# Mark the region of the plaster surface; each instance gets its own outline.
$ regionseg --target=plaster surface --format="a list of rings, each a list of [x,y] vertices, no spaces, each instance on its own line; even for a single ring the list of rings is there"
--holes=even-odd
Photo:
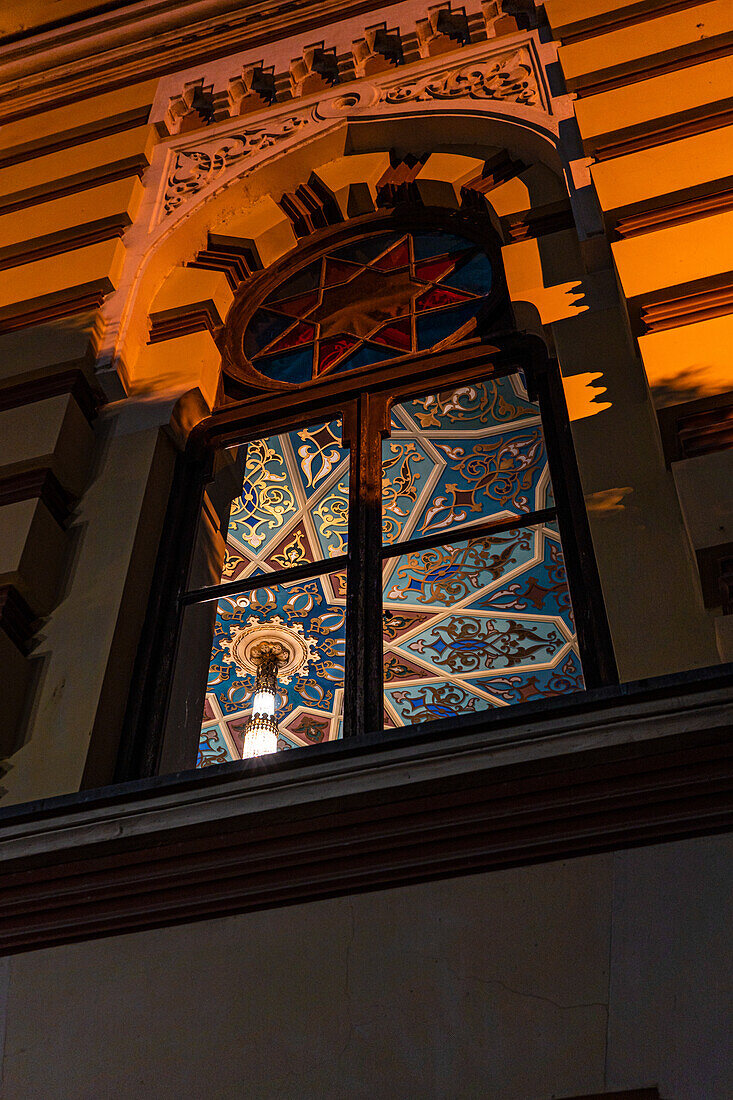
[[[729,1049],[731,837],[714,837],[345,897],[30,953],[11,958],[3,1071],[4,1100],[217,1100],[241,1094],[253,1098],[402,1098],[538,1100],[657,1085],[664,1100],[727,1100],[733,1093],[733,1060]]]
[[[86,764],[88,748],[125,589],[159,436],[158,415],[148,417],[153,423],[143,423],[138,409],[113,418],[97,428],[96,468],[89,487],[72,520],[68,536],[70,547],[64,561],[66,572],[58,605],[46,621],[31,660],[36,680],[36,691],[21,733],[22,744],[4,765],[0,799],[7,804],[79,789]]]
[[[641,1083],[658,1083],[660,1096],[672,1100],[722,1100],[733,1095],[733,1033],[730,1026],[733,1010],[730,921],[733,890],[733,838],[723,836],[615,853],[609,1025],[606,1082],[608,1089],[629,1089]]]
[[[5,1100],[178,1100],[217,1100],[235,1096],[320,1100],[348,1098],[486,1098],[530,1100],[595,1091],[602,1086],[606,1025],[606,1002],[612,856],[465,878],[324,901],[29,954],[12,959],[5,1064]]]

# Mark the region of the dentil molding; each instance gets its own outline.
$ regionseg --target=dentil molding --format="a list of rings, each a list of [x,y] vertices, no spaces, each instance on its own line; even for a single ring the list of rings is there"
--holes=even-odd
[[[372,67],[394,57],[390,41],[401,38],[400,28],[385,24],[375,49],[375,23],[382,17],[405,20],[403,29],[405,61],[417,53],[422,57],[517,29],[516,19],[503,13],[500,0],[468,0],[456,11],[449,1],[433,5],[394,0],[385,8],[374,0],[141,0],[137,3],[24,36],[4,45],[0,62],[0,123],[46,108],[64,105],[84,97],[177,71],[239,52],[300,39],[306,48],[321,35],[331,35],[336,28],[349,32],[348,51],[355,77],[369,75]],[[532,9],[526,9],[523,19],[533,18]],[[300,79],[292,72],[296,93]],[[337,53],[347,44],[335,44]],[[385,36],[388,44],[380,54]],[[337,68],[343,64],[339,53]]]
[[[293,143],[327,122],[355,117],[390,118],[414,111],[418,103],[422,111],[443,108],[448,103],[457,110],[466,105],[474,114],[480,103],[488,112],[494,103],[554,127],[553,107],[533,35],[522,41],[513,40],[509,48],[497,49],[496,44],[485,44],[410,67],[409,78],[405,70],[384,72],[370,81],[353,84],[346,89],[335,88],[329,95],[312,96],[298,104],[274,105],[247,117],[246,122],[217,124],[188,142],[171,142],[152,229],[191,202],[196,195],[228,178],[230,169],[248,170],[255,167],[277,146]]]

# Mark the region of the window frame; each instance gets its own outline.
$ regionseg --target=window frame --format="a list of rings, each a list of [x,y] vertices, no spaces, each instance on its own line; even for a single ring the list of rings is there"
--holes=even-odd
[[[173,677],[179,624],[183,610],[193,600],[186,586],[203,494],[212,478],[216,449],[262,437],[263,422],[270,436],[339,416],[343,417],[343,439],[351,447],[347,568],[346,668],[344,708],[344,738],[372,736],[383,729],[382,558],[393,556],[396,545],[382,548],[382,438],[388,434],[391,404],[436,388],[523,372],[531,399],[538,402],[555,499],[555,508],[573,607],[586,690],[619,682],[588,524],[559,369],[538,337],[510,332],[447,351],[414,355],[351,374],[327,375],[292,390],[260,394],[222,408],[193,429],[185,452],[178,458],[149,607],[135,669],[115,778],[119,781],[159,774],[169,690]],[[334,570],[336,558],[268,574],[268,583],[276,584]],[[173,754],[179,771],[191,768],[191,753],[182,733],[180,750]],[[473,536],[469,525],[436,534],[436,541]],[[376,639],[374,644],[358,645],[361,637]]]

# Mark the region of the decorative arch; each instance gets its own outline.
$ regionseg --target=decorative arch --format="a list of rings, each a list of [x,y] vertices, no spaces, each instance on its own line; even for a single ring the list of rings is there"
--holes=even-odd
[[[301,182],[277,201],[269,194],[261,195],[248,205],[254,179],[232,181],[226,190],[228,213],[217,215],[224,199],[214,196],[203,206],[214,222],[206,231],[194,231],[186,220],[138,265],[137,292],[126,305],[116,361],[128,392],[164,389],[168,363],[180,363],[182,357],[173,341],[199,335],[186,341],[185,356],[204,384],[202,391],[210,407],[218,383],[219,359],[212,333],[223,323],[238,285],[256,272],[273,267],[295,252],[302,229],[298,211],[311,205],[318,226],[391,209],[408,195],[419,205],[454,210],[483,210],[503,249],[533,238],[549,226],[567,227],[573,224],[568,194],[562,180],[544,164],[527,164],[507,151],[493,148],[485,160],[456,152],[397,158],[384,151],[341,156],[300,173]],[[178,258],[145,309],[145,288],[173,249]],[[516,294],[508,289],[514,305],[522,301],[523,287]],[[189,389],[173,370],[170,381]]]
[[[393,99],[357,86],[327,97],[304,112],[218,137],[216,148],[172,148],[158,166],[156,201],[149,208],[151,228],[120,319],[119,348],[138,325],[148,341],[138,355],[122,363],[130,392],[161,391],[161,378],[170,382],[171,398],[190,410],[187,426],[205,417],[224,396],[244,403],[217,412],[195,435],[207,455],[219,454],[224,472],[243,455],[253,477],[272,452],[290,469],[314,432],[323,432],[328,454],[328,498],[299,500],[270,562],[251,559],[242,543],[232,555],[221,542],[221,522],[211,526],[212,544],[202,556],[214,573],[182,597],[186,607],[210,602],[212,592],[256,593],[262,567],[305,577],[337,577],[319,595],[325,607],[349,601],[350,636],[338,639],[352,656],[348,682],[338,689],[352,700],[368,682],[369,706],[350,708],[350,733],[381,727],[381,657],[359,646],[358,638],[381,638],[381,602],[404,598],[382,593],[381,563],[396,556],[382,541],[381,518],[369,510],[383,481],[379,445],[394,429],[399,446],[405,442],[389,420],[390,402],[425,398],[433,382],[482,385],[481,370],[507,378],[507,392],[475,390],[482,409],[521,409],[537,435],[524,441],[541,450],[543,409],[553,432],[558,379],[539,340],[507,340],[504,367],[499,347],[474,346],[466,360],[434,347],[408,349],[423,360],[419,365],[404,356],[395,369],[382,370],[387,356],[364,374],[283,403],[277,379],[237,372],[237,347],[249,321],[284,277],[295,275],[336,241],[355,240],[367,226],[399,223],[408,210],[483,239],[496,255],[495,271],[511,270],[506,256],[523,253],[497,299],[497,328],[535,330],[550,344],[539,305],[546,287],[538,238],[562,229],[579,241],[557,117],[543,104],[476,102],[479,83],[462,68],[457,84],[422,76]],[[561,501],[555,505],[548,477],[532,487],[532,534],[526,548],[533,565],[558,546],[558,532],[544,528],[562,512],[565,526],[582,525],[583,508],[571,506],[568,485],[580,499],[572,456],[553,444]],[[199,709],[198,693],[210,656],[210,638],[197,655],[198,673],[183,664],[171,692],[170,730]],[[553,319],[575,306],[577,281],[552,286]],[[411,552],[431,552],[445,543],[445,531],[420,531],[406,544]],[[597,656],[609,647],[583,643],[586,683],[602,682]],[[452,481],[435,497],[465,518],[455,494],[472,492]],[[260,447],[263,425],[282,425],[290,438]],[[327,531],[313,534],[305,517],[323,506]],[[347,556],[341,519],[366,563]],[[524,371],[544,394],[536,403],[519,376]],[[328,735],[335,738],[340,721],[335,694]],[[571,555],[588,542],[586,531],[570,538]],[[507,425],[494,417],[490,430],[501,442]],[[255,499],[248,487],[233,522]],[[350,578],[343,592],[332,588],[345,568]],[[600,639],[604,629],[593,621],[589,632]],[[341,540],[324,549],[319,536]],[[562,626],[563,646],[576,644]],[[516,516],[499,521],[513,531]],[[487,519],[492,538],[498,533],[494,519]],[[486,425],[467,428],[479,438]],[[593,616],[580,614],[584,630]],[[272,475],[279,486],[285,472]]]
[[[550,95],[539,45],[531,35],[521,44],[522,68],[517,78],[517,49],[484,44],[461,51],[461,59],[434,58],[416,67],[409,81],[390,72],[284,109],[283,105],[216,128],[216,134],[159,146],[148,180],[147,221],[131,227],[126,238],[128,260],[118,289],[105,306],[107,333],[103,356],[130,393],[184,393],[197,388],[210,409],[218,386],[219,362],[212,331],[223,322],[239,280],[275,263],[294,249],[311,214],[346,219],[389,207],[408,189],[419,203],[455,209],[481,206],[507,249],[534,239],[549,228],[569,228],[586,220],[561,137],[560,123],[568,105]],[[541,270],[531,272],[535,286],[509,285],[518,324],[546,336],[537,292],[544,289]],[[553,289],[554,310],[576,307],[569,282]]]

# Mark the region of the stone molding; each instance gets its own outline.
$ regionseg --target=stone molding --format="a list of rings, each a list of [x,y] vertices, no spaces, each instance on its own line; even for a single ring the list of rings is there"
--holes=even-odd
[[[144,303],[177,264],[191,263],[225,272],[233,287],[256,266],[267,266],[296,242],[280,240],[277,248],[260,249],[261,229],[236,234],[234,247],[211,244],[220,227],[228,241],[227,227],[242,203],[250,210],[263,199],[257,177],[261,171],[267,200],[294,205],[288,216],[300,213],[308,223],[316,168],[342,156],[351,127],[364,136],[369,125],[390,121],[404,127],[408,142],[417,116],[448,132],[455,118],[464,142],[484,143],[498,154],[506,142],[521,149],[528,163],[541,162],[562,181],[563,172],[570,177],[559,124],[573,113],[570,98],[552,95],[545,69],[557,57],[555,45],[542,43],[537,31],[525,31],[464,45],[452,43],[452,49],[403,66],[389,66],[370,77],[301,98],[263,104],[243,117],[213,122],[205,128],[159,142],[145,180],[144,216],[126,231],[124,241],[128,256],[119,285],[103,306],[105,333],[98,360],[98,378],[112,394],[121,381],[127,392],[134,392],[143,369],[140,351],[150,334],[150,321]],[[217,81],[226,78],[236,57],[211,68],[205,65],[191,76],[189,98],[211,93],[211,104],[220,101]],[[272,180],[287,175],[286,158],[294,157],[299,184],[290,195],[273,188]],[[173,87],[172,78],[161,82],[152,116],[160,120]],[[572,197],[570,201],[582,235],[587,236],[585,208]],[[174,329],[181,333],[210,326],[202,316]],[[430,123],[425,138],[427,146],[442,139],[430,135]],[[232,256],[247,260],[233,270]],[[166,333],[157,327],[155,339],[165,339]],[[323,195],[314,196],[319,210]],[[563,226],[571,215],[563,210]]]
[[[408,81],[390,87],[380,98],[389,103],[400,104],[407,102],[434,100],[450,100],[458,98],[485,99],[512,102],[529,107],[544,107],[540,97],[539,84],[527,49],[520,49],[513,53],[468,64],[455,65],[439,74]]]
[[[365,737],[279,755],[273,762],[249,761],[26,804],[0,812],[0,950],[6,954],[107,935],[444,877],[714,833],[733,824],[733,780],[729,740],[732,664],[719,668],[510,708],[516,713],[434,723],[405,735]]]
[[[379,74],[371,82],[359,82],[342,91],[338,87],[328,95],[312,96],[294,111],[295,104],[272,106],[248,117],[246,126],[223,123],[196,141],[189,138],[185,144],[171,143],[153,226],[188,204],[193,197],[215,184],[224,182],[233,166],[253,170],[273,147],[307,137],[330,121],[355,117],[391,117],[396,113],[413,110],[418,102],[425,109],[438,110],[481,102],[488,107],[490,102],[542,114],[544,122],[556,129],[556,121],[535,37],[526,35],[523,40],[513,40],[510,47],[484,44],[466,51],[459,60],[453,55],[411,67],[410,79],[391,71]]]
[[[39,401],[62,394],[71,394],[89,423],[96,417],[98,409],[103,399],[102,394],[92,386],[86,373],[79,367],[47,373],[43,372],[0,387],[0,411]]]
[[[46,466],[39,468],[24,469],[10,473],[0,470],[0,507],[20,501],[36,499],[41,500],[58,525],[64,528],[72,511],[72,497],[63,487],[50,467]]]
[[[345,95],[337,89],[330,97],[304,104],[298,112],[270,109],[247,124],[218,124],[205,142],[195,140],[162,142],[147,180],[146,221],[132,226],[124,238],[130,259],[118,289],[105,303],[106,341],[100,357],[101,368],[120,377],[128,393],[141,384],[142,361],[136,356],[134,340],[149,339],[150,325],[143,289],[161,251],[178,265],[186,263],[225,272],[233,289],[256,268],[268,266],[296,244],[292,229],[270,241],[270,215],[245,229],[231,221],[243,200],[249,218],[264,201],[301,236],[307,231],[292,221],[299,211],[304,216],[332,193],[327,189],[310,194],[319,185],[318,172],[330,164],[346,166],[362,154],[321,161],[312,156],[310,174],[303,175],[302,159],[309,157],[308,147],[328,141],[332,148],[343,148],[346,126],[388,118],[410,127],[418,109],[421,117],[433,112],[441,122],[468,116],[470,126],[490,130],[496,121],[502,141],[513,127],[532,158],[546,161],[543,171],[554,177],[563,202],[555,194],[550,207],[534,185],[528,191],[521,179],[515,196],[506,196],[500,213],[494,212],[487,191],[525,167],[497,147],[486,147],[493,154],[475,195],[470,186],[485,164],[456,152],[438,155],[451,163],[449,206],[470,202],[485,206],[507,240],[553,231],[572,223],[572,194],[568,197],[561,169],[563,158],[558,131],[565,104],[552,101],[553,114],[523,104],[466,96],[420,103],[387,103],[388,90],[400,83],[392,78],[352,86]],[[291,195],[271,189],[259,198],[255,173],[273,171],[273,164],[293,154],[301,183]],[[381,180],[375,180],[374,195],[364,179],[354,180],[349,176],[348,194],[341,195],[348,210],[357,191],[363,212],[384,204],[387,194],[378,195]],[[487,49],[485,44],[473,50],[472,66],[484,60],[491,69],[508,61],[507,74],[513,73],[517,50]],[[420,79],[436,79],[442,71],[456,69],[444,59],[422,64]],[[424,176],[417,189],[430,185],[423,157],[416,176]],[[537,87],[544,96],[541,64],[536,60]],[[524,41],[528,57],[536,57],[532,38]],[[198,316],[184,331],[199,329],[204,318]],[[467,175],[461,163],[468,160],[477,166]],[[166,333],[157,327],[155,339],[165,339]],[[423,201],[444,203],[433,196]],[[525,209],[531,193],[532,209]],[[195,242],[187,251],[184,241]],[[283,175],[282,163],[274,170]],[[334,220],[324,211],[327,224]],[[175,332],[183,332],[176,320]]]
[[[191,64],[200,55],[218,56],[330,23],[368,7],[362,0],[295,0],[273,4],[268,0],[158,0],[154,3],[144,0],[130,7],[74,23],[70,42],[68,25],[25,38],[3,49],[4,59],[0,67],[0,93],[5,103],[2,120],[16,118],[47,106],[58,106],[85,95],[95,94]]]
[[[185,81],[181,89],[171,96],[163,122],[171,134],[256,111],[267,105],[327,92],[333,87],[387,72],[401,71],[404,65],[458,51],[489,39],[493,41],[518,32],[517,19],[502,14],[498,0],[480,4],[474,0],[456,10],[447,2],[427,9],[426,18],[414,18],[414,10],[404,11],[404,4],[390,14],[402,24],[388,27],[386,22],[365,28],[362,37],[352,40],[348,48],[344,36],[343,25],[325,29],[331,38],[297,48],[299,55],[291,59],[286,70],[277,71],[277,65],[261,59],[243,61],[240,73],[230,77],[224,86],[220,76],[213,76],[208,84],[203,75]],[[275,58],[287,44],[269,46]]]
[[[162,216],[167,216],[208,185],[216,180],[231,166],[254,154],[270,149],[300,131],[309,121],[307,116],[290,115],[284,119],[260,126],[251,126],[235,134],[231,134],[224,138],[214,138],[194,148],[177,150],[172,155],[165,187]]]
[[[267,0],[158,0],[137,4],[27,36],[4,47],[4,57],[0,69],[0,96],[4,104],[1,120],[16,118],[50,105],[56,106],[190,65],[198,57],[225,57],[237,50],[252,49],[324,29],[364,16],[359,38],[352,34],[348,52],[358,54],[363,65],[364,53],[356,44],[366,39],[375,14],[373,5],[361,0],[297,0],[273,4]],[[516,21],[502,13],[498,0],[470,0],[454,12],[450,0],[431,9],[427,4],[407,35],[412,41],[407,49],[424,56],[482,37],[507,33],[516,28]],[[457,35],[452,24],[462,18],[467,20],[467,35]],[[367,51],[374,53],[373,41]]]
[[[0,587],[0,628],[8,637],[21,653],[25,654],[29,650],[36,618],[26,602],[13,585],[3,583]]]

